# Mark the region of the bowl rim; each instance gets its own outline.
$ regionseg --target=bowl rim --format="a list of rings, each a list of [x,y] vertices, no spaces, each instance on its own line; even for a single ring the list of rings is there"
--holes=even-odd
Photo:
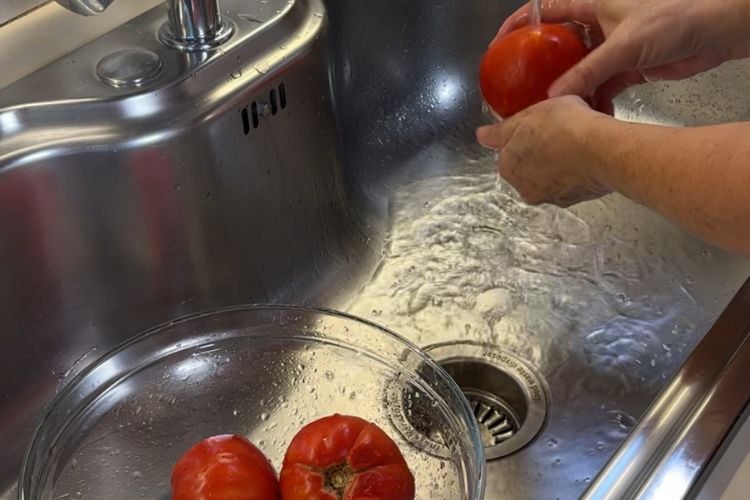
[[[200,319],[237,312],[296,312],[321,315],[353,322],[369,328],[394,340],[410,352],[437,374],[450,391],[456,395],[461,408],[456,416],[466,423],[469,430],[469,438],[477,469],[476,477],[470,477],[467,472],[467,481],[473,482],[477,500],[483,498],[485,489],[486,475],[486,462],[479,428],[469,404],[458,385],[443,367],[412,341],[390,329],[371,320],[329,308],[305,305],[252,303],[213,308],[177,317],[157,324],[135,334],[94,360],[67,382],[64,386],[44,408],[40,420],[35,426],[25,450],[17,482],[17,500],[34,500],[31,496],[31,491],[34,481],[33,474],[36,463],[35,452],[45,429],[63,401],[67,399],[85,378],[103,364],[147,338],[176,326]],[[65,424],[53,439],[53,447],[66,427]]]

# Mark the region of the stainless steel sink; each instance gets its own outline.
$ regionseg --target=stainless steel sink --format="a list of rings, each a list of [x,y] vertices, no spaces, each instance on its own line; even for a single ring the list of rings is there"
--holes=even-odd
[[[741,309],[706,335],[750,272],[750,263],[697,241],[652,212],[615,195],[566,210],[522,205],[508,186],[497,183],[491,157],[473,142],[473,128],[486,121],[475,79],[478,60],[501,20],[520,3],[483,0],[402,1],[390,0],[224,0],[222,13],[235,27],[233,37],[213,51],[186,53],[160,44],[157,34],[167,15],[159,6],[0,91],[0,337],[4,345],[0,380],[0,496],[11,499],[24,448],[45,407],[68,380],[104,352],[150,326],[188,313],[235,304],[262,302],[308,303],[343,309],[385,325],[438,354],[477,404],[478,416],[488,423],[488,439],[528,438],[524,446],[506,445],[488,465],[488,499],[577,498],[587,490],[595,498],[635,492],[669,456],[684,423],[701,413],[701,396],[719,387],[719,371],[742,345],[747,321]],[[647,86],[624,95],[617,111],[625,119],[689,125],[750,118],[748,64],[738,62],[688,82]],[[137,86],[110,86],[97,73],[98,62],[124,48],[146,49],[162,67]],[[689,490],[707,466],[738,413],[727,412],[695,463],[677,482]],[[609,483],[624,449],[638,466],[626,487]],[[659,454],[633,440],[657,428]],[[649,427],[666,407],[674,409],[673,420]],[[673,399],[680,388],[693,390],[689,402]],[[746,390],[730,400],[744,407]]]

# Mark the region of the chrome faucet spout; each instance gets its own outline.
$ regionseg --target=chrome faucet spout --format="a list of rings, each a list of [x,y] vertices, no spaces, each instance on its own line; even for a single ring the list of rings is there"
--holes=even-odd
[[[57,0],[57,3],[69,10],[78,14],[88,16],[99,14],[107,8],[114,0]]]
[[[161,28],[160,37],[163,42],[169,46],[188,51],[208,50],[224,42],[231,36],[233,29],[232,25],[220,16],[219,0],[167,0],[168,10],[168,22]],[[99,14],[112,4],[115,0],[57,0],[58,4],[75,13],[88,16]]]

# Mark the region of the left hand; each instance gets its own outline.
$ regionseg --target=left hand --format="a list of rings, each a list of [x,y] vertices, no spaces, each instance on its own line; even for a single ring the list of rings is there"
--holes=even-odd
[[[612,118],[592,110],[582,99],[572,96],[565,96],[544,101],[494,125],[482,127],[477,130],[477,139],[481,145],[500,151],[498,168],[501,176],[515,188],[526,203],[534,204],[550,203],[565,207],[584,201],[595,199],[611,192],[598,174],[603,166],[597,161],[588,145],[593,139],[587,131],[600,120],[611,120]]]

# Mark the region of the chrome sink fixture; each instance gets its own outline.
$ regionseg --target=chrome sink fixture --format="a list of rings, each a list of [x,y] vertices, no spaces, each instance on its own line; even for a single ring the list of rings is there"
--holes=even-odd
[[[475,82],[478,61],[500,23],[521,1],[476,0],[225,0],[209,15],[216,2],[128,0],[146,11],[92,37],[89,30],[67,29],[69,53],[0,89],[0,330],[4,360],[0,365],[0,499],[15,498],[18,471],[30,436],[57,392],[101,355],[153,325],[202,311],[249,303],[294,303],[336,308],[379,323],[413,340],[443,365],[463,389],[482,428],[488,458],[486,499],[666,498],[688,495],[706,474],[747,404],[748,347],[750,288],[744,286],[750,263],[703,244],[646,209],[616,195],[566,209],[525,206],[506,185],[497,182],[492,158],[474,142],[474,128],[487,120]],[[686,82],[640,86],[620,98],[617,112],[623,119],[675,125],[697,125],[750,118],[748,63],[738,61]],[[97,16],[83,18],[50,3],[0,26],[0,47],[12,46],[4,36],[25,23],[87,27],[108,22],[122,1]],[[394,412],[402,432],[430,448],[431,430],[420,415]],[[102,11],[109,1],[71,0],[62,3],[81,13]],[[31,47],[22,63],[41,58]]]
[[[218,0],[167,0],[168,20],[161,28],[159,34],[161,39],[165,44],[182,50],[191,51],[207,50],[215,47],[227,40],[234,30],[233,25],[226,20],[222,19]],[[104,11],[114,0],[57,0],[58,3],[73,12],[86,16],[98,14]]]

